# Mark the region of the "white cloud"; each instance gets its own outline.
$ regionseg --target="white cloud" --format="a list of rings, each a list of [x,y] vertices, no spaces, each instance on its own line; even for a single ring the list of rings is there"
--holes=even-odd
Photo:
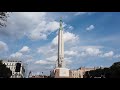
[[[28,63],[34,61],[33,56],[31,55],[24,55],[24,59],[25,61],[23,62]]]
[[[0,41],[0,51],[7,51],[8,49],[8,47],[6,43],[2,41]]]
[[[103,48],[103,46],[81,46],[78,48],[83,49],[84,49],[84,50],[88,48],[92,48],[99,49]]]
[[[29,39],[34,40],[38,40],[43,39],[43,40],[47,39],[47,36],[52,32],[56,31],[59,27],[59,22],[55,21],[54,18],[54,17],[49,16],[47,12],[13,12],[8,19],[7,26],[8,27],[4,28],[6,30],[1,30],[0,33],[3,37],[3,35],[5,36],[7,35],[9,37],[13,37],[14,35],[15,39],[17,39],[23,37],[25,34]],[[64,22],[63,24],[65,25]]]
[[[88,31],[90,31],[94,29],[96,27],[93,25],[91,25],[85,29]]]
[[[79,36],[69,32],[64,32],[63,36],[64,35],[63,39],[64,37],[64,43],[68,43],[68,42],[73,44],[77,42],[78,40],[79,42]],[[58,43],[58,35],[53,39],[52,43],[53,45],[57,45]]]
[[[113,57],[114,53],[113,51],[109,51],[109,52],[104,54],[103,57]]]
[[[55,62],[57,59],[57,55],[55,56],[53,56],[51,57],[45,59],[52,62]]]
[[[64,34],[64,42],[75,42],[79,40],[79,39],[78,35],[72,34],[74,33],[66,32]]]
[[[14,59],[12,58],[17,59],[21,58],[21,57],[23,54],[19,52],[17,52],[15,53],[10,55],[10,58]]]
[[[78,52],[76,51],[65,51],[64,54],[70,56],[74,56],[78,55]]]
[[[43,60],[36,61],[35,63],[38,64],[44,64],[45,66],[45,64],[49,65],[47,64],[52,65],[50,64],[55,65],[57,61],[57,45],[56,47],[57,43],[57,39],[58,41],[57,37],[59,36],[56,36],[52,41],[52,42],[46,45],[39,48],[38,47],[38,51],[37,52],[41,54],[43,54],[44,57]],[[74,43],[72,42],[76,43],[77,40],[78,42],[79,38],[78,36],[74,34],[69,32],[65,32],[64,34],[65,38],[64,36],[64,42],[66,43],[66,47],[69,43]],[[75,51],[69,50],[71,51],[67,50],[66,49],[65,54],[67,54],[65,57],[65,63],[67,64],[71,64],[72,60],[71,62],[71,57],[75,56],[76,54],[77,56],[77,51]],[[66,37],[67,36],[69,37]],[[56,46],[53,46],[54,45]]]
[[[118,54],[113,56],[115,57],[113,58],[120,58],[120,55]]]
[[[29,38],[33,40],[44,39],[44,40],[48,38],[46,37],[52,32],[53,32],[59,28],[59,23],[55,21],[47,22],[49,21],[41,21],[37,27],[33,30],[32,30],[28,36]]]
[[[75,28],[73,26],[69,26],[68,28],[69,30],[73,30]]]
[[[59,27],[59,22],[53,21],[51,22],[49,22],[46,26],[46,30],[48,31],[52,31],[52,32],[58,29]]]
[[[87,12],[78,12],[74,14],[75,16],[87,14]]]
[[[18,59],[22,60],[26,60],[24,61],[27,62],[32,61],[32,57],[33,59],[32,55],[30,56],[31,55],[26,55],[26,53],[30,51],[30,48],[27,46],[22,46],[24,47],[15,53],[12,54],[7,58],[11,59],[20,60]],[[24,53],[24,54],[23,55],[23,53]]]
[[[29,52],[30,50],[31,49],[27,46],[23,46],[23,48],[19,51],[22,53]]]
[[[99,49],[93,48],[87,48],[85,51],[86,54],[91,55],[97,55],[101,54],[101,51]]]
[[[47,39],[47,35],[42,33],[39,33],[35,32],[34,34],[34,31],[32,32],[31,33],[29,36],[30,39],[35,40],[40,40],[38,39],[42,40],[40,39],[46,40]]]
[[[82,57],[81,56],[83,57],[94,56],[99,56],[103,53],[102,52],[100,49],[92,48],[87,48],[82,51],[80,51],[78,56]]]
[[[52,48],[54,47],[50,47],[53,45],[50,44],[48,45],[46,45],[41,47],[37,49],[37,52],[46,56],[51,56],[56,54],[57,52],[57,47]]]
[[[44,17],[45,17],[47,13],[45,12],[18,12],[14,14],[18,15],[18,17],[23,17],[23,19],[28,20],[32,20],[31,24],[33,22],[38,22],[42,19],[44,19]]]
[[[81,52],[78,56],[82,57],[80,56],[85,57],[88,55],[85,53],[85,52]]]
[[[37,49],[37,52],[40,53],[46,53],[44,52],[45,48],[46,47],[41,47]]]
[[[50,64],[48,61],[44,60],[38,60],[40,61],[36,61],[35,64]]]
[[[56,60],[57,60],[57,56],[53,56],[49,57],[46,57],[45,60],[39,60],[34,63],[37,64],[50,64],[48,65],[52,64],[51,65],[55,64]]]
[[[76,56],[78,57],[78,56],[82,57],[81,56],[85,57],[92,56],[98,56],[103,53],[100,49],[104,47],[102,46],[74,46],[76,47],[71,47],[70,51],[71,50],[77,52]]]
[[[72,57],[66,57],[64,58],[65,62],[65,65],[71,64],[72,62]]]
[[[55,67],[53,65],[49,65],[51,66],[45,67],[45,69],[50,70],[51,70]]]
[[[114,57],[114,56],[114,52],[112,51],[108,51],[110,52],[105,53],[105,51],[100,50],[104,47],[102,46],[82,46],[80,47],[81,51],[78,53],[80,53],[79,56],[87,57],[90,56],[103,57],[108,58],[106,57],[110,58],[108,57]],[[115,56],[115,57],[119,57],[117,56]]]
[[[71,64],[72,64],[72,60],[65,60],[65,65],[66,67]]]
[[[57,61],[57,54],[56,56],[52,56],[48,58],[44,59],[46,60],[41,60],[35,61],[35,64],[47,65],[51,65],[55,66],[55,65]],[[66,66],[67,65],[72,63],[71,58],[72,57],[67,57],[65,58],[64,58]]]
[[[76,16],[83,15],[87,14],[88,15],[94,14],[96,12],[75,12],[74,15]]]
[[[57,45],[58,43],[58,34],[52,41],[53,46],[54,45]]]

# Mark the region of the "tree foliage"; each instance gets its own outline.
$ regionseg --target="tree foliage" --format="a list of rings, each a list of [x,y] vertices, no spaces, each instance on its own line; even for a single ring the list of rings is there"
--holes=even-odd
[[[113,64],[110,68],[111,74],[111,78],[120,78],[120,62],[117,62]]]
[[[0,60],[0,78],[10,78],[11,74],[12,76],[12,71],[8,68],[7,68],[5,64],[2,63],[2,60]]]
[[[0,27],[5,27],[6,25],[7,19],[9,15],[9,13],[7,12],[0,12]]]
[[[85,73],[84,77],[87,78],[94,77],[92,78],[96,77],[100,77],[111,78],[120,78],[120,62],[117,62],[115,63],[111,66],[109,68],[105,68],[101,69],[102,68],[94,70],[93,70],[86,72]],[[88,74],[89,74],[89,75],[88,76]]]

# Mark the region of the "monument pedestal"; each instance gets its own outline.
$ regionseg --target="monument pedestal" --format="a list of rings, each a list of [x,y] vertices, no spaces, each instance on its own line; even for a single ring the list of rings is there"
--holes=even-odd
[[[69,74],[70,70],[66,68],[55,68],[54,71],[54,78],[69,78],[71,76]]]

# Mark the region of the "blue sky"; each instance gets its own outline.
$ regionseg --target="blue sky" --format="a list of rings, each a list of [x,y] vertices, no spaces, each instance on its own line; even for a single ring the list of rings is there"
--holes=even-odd
[[[28,71],[31,71],[30,70],[35,74],[41,74],[41,72],[45,72],[43,73],[49,75],[50,69],[51,71],[54,67],[57,59],[57,34],[59,27],[59,20],[61,16],[63,19],[64,32],[65,50],[65,55],[66,67],[70,68],[71,69],[76,69],[82,66],[89,67],[99,66],[108,67],[112,65],[115,62],[120,60],[120,47],[119,49],[120,44],[119,40],[120,36],[120,13],[118,12],[12,12],[9,17],[7,23],[7,27],[0,28],[0,58],[3,59],[17,60],[21,60],[28,65]]]

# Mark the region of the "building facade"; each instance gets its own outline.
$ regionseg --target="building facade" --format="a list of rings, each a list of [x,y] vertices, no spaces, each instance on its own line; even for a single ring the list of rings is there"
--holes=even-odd
[[[28,78],[49,78],[49,76],[43,75],[34,75],[30,77]]]
[[[71,75],[70,74],[71,78],[81,78],[81,70],[72,70],[70,71]]]
[[[12,74],[11,78],[25,78],[25,69],[24,64],[20,61],[13,61],[9,60],[7,61],[3,60],[2,63],[6,65],[7,69],[8,67],[12,72]]]
[[[88,68],[82,67],[76,70],[70,70],[70,77],[73,78],[83,78],[83,77],[85,73],[85,72],[98,69],[100,67]]]

